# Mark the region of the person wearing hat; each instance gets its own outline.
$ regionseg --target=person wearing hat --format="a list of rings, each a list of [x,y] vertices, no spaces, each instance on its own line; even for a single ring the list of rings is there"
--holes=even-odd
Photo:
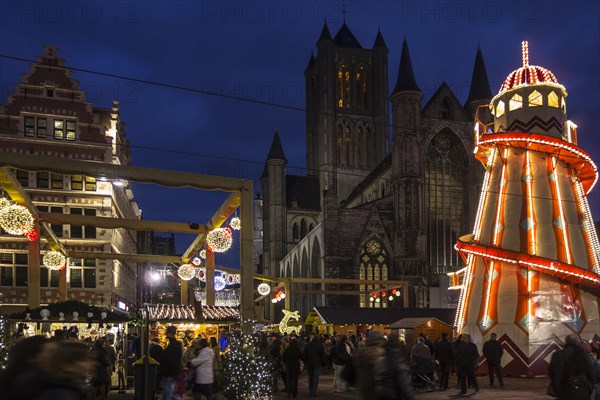
[[[166,330],[166,334],[168,341],[168,345],[164,350],[161,359],[162,359],[161,366],[163,393],[163,400],[176,400],[175,387],[182,369],[182,361],[183,351],[182,344],[176,338],[177,328],[171,324]]]

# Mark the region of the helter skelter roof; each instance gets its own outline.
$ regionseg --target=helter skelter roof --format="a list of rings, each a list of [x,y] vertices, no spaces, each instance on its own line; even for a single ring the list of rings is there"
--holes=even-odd
[[[522,50],[523,66],[515,70],[509,74],[503,83],[499,91],[498,95],[508,90],[530,85],[546,84],[556,86],[560,88],[566,92],[566,89],[558,81],[553,73],[549,70],[540,66],[529,65],[528,41],[522,41]]]

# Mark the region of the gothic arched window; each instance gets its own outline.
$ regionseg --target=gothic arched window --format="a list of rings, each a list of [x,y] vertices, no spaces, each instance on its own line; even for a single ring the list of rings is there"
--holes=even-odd
[[[346,64],[342,64],[338,70],[338,107],[343,108],[348,108],[350,104],[350,72]]]
[[[366,128],[365,135],[365,147],[364,151],[365,157],[365,164],[368,168],[371,164],[371,157],[370,152],[371,150],[370,145],[372,138],[371,132],[371,128],[367,126]]]
[[[352,165],[352,140],[351,135],[350,128],[347,124],[344,129],[345,133],[345,150],[346,154],[345,155],[346,159],[345,160],[347,165]]]
[[[459,254],[453,248],[459,236],[467,232],[469,179],[468,158],[464,147],[456,135],[450,129],[445,129],[437,134],[430,143],[425,156],[425,185],[427,229],[428,258],[427,262],[431,267],[445,268],[458,266],[460,262]]]
[[[297,223],[294,223],[292,229],[293,242],[294,240],[295,242],[300,240],[300,234],[299,227]]]
[[[337,134],[337,146],[336,150],[337,154],[337,163],[340,164],[342,163],[342,145],[343,141],[342,134],[342,126],[338,125],[336,130]]]
[[[308,232],[307,228],[307,224],[306,220],[303,219],[301,222],[300,235],[300,239],[302,239],[306,236]]]
[[[359,269],[361,279],[373,280],[377,279],[388,280],[388,270],[389,258],[386,250],[380,240],[374,238],[366,242],[360,252]],[[381,302],[369,301],[369,293],[383,285],[368,285],[360,284],[360,303],[361,307],[387,307],[387,299],[381,299]]]
[[[355,103],[357,108],[365,110],[367,107],[367,76],[365,68],[361,66],[358,69],[358,71],[355,76],[356,89],[355,90]]]
[[[363,133],[363,127],[359,125],[357,132],[357,149],[356,159],[358,167],[362,167],[363,165],[364,140]]]

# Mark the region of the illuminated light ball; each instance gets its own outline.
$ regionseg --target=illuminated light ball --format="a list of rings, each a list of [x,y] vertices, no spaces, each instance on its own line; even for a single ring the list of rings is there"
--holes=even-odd
[[[262,283],[258,285],[257,290],[260,295],[265,296],[269,294],[271,290],[270,285],[266,283]]]
[[[394,298],[391,294],[388,299],[391,301],[395,299]]]
[[[384,291],[382,291],[381,294],[382,297],[385,297],[386,296],[386,292]]]
[[[241,228],[241,222],[240,218],[236,217],[235,217],[233,218],[232,218],[230,223],[229,225],[232,229],[236,230],[240,230]]]
[[[271,299],[272,304],[273,303],[277,303],[278,300],[276,298],[272,298],[274,299]]]
[[[14,204],[10,205],[10,206],[0,209],[0,226],[8,233],[12,235],[22,235],[33,228],[34,220],[29,210],[25,207]]]
[[[226,279],[228,285],[231,285],[235,283],[235,279],[233,274],[227,274]]]
[[[36,241],[39,237],[39,236],[38,232],[34,229],[29,229],[28,231],[24,233],[24,236],[26,236],[28,240],[28,241],[32,242]]]
[[[202,249],[199,253],[200,258],[202,259],[206,259],[206,249]]]
[[[3,197],[1,197],[0,200],[0,210],[2,210],[4,208],[8,207],[13,204],[11,201]]]
[[[192,264],[196,265],[194,266],[199,266],[201,263],[202,262],[200,258],[198,257],[196,257],[191,260]]]
[[[373,302],[375,299],[372,297],[370,297],[370,301]]]
[[[375,301],[378,303],[381,301],[380,298],[376,298]]]
[[[205,268],[198,268],[197,270],[197,274],[198,280],[199,278],[201,282],[205,282],[206,278],[206,275]]]
[[[398,298],[399,297],[401,293],[399,289],[398,292],[397,290],[395,294]]]
[[[286,295],[285,293],[281,293],[280,297],[282,298],[280,299],[285,299]]]
[[[220,291],[224,289],[226,285],[226,284],[225,280],[221,277],[219,276],[215,276],[214,281],[214,287],[215,291]]]
[[[397,292],[397,290],[396,289],[392,289],[392,294],[394,294],[394,296]]]
[[[376,298],[377,297],[377,293],[373,293],[372,296],[372,298]]]
[[[220,253],[226,252],[231,246],[233,242],[232,230],[228,227],[223,228],[217,228],[209,232],[206,239],[207,245],[211,251],[215,252]]]
[[[48,251],[44,254],[43,261],[43,265],[47,268],[51,270],[60,270],[65,267],[66,263],[66,257],[62,253],[55,251]]]
[[[194,265],[192,264],[184,264],[179,267],[179,268],[177,272],[179,277],[183,280],[188,281],[194,278],[196,273],[195,269],[196,269]]]

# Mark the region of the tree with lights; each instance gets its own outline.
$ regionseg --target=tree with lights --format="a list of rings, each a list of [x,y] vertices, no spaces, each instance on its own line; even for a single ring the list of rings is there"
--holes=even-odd
[[[10,339],[9,330],[9,324],[6,318],[0,315],[0,370],[5,369],[8,361],[9,343]]]
[[[258,345],[257,341],[251,336],[241,334],[232,337],[223,365],[223,373],[226,378],[224,393],[228,399],[259,400],[272,398],[271,390],[272,388],[271,384],[270,365],[264,357],[256,352]]]

